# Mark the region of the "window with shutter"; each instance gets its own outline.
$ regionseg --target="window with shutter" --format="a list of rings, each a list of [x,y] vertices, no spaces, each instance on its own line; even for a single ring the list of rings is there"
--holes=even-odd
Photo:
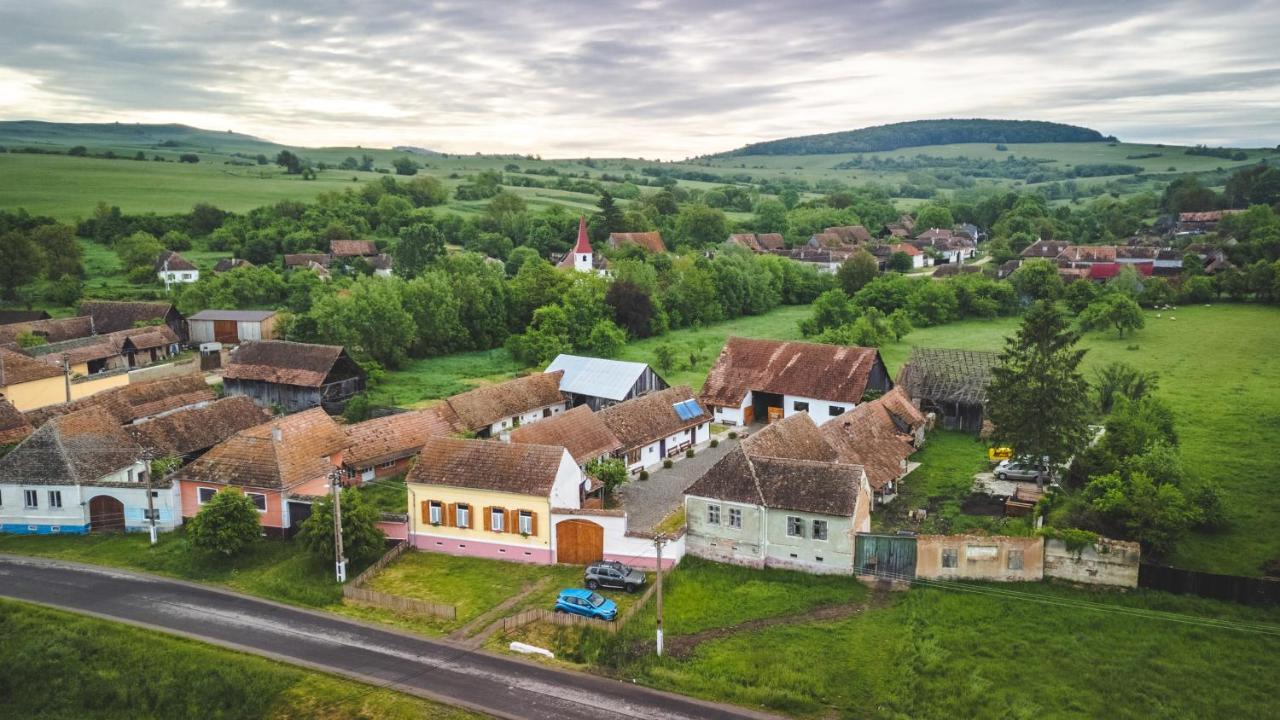
[[[538,517],[536,512],[530,512],[529,515],[530,528],[529,535],[537,535],[538,531]]]
[[[482,530],[489,531],[493,530],[491,518],[492,518],[492,508],[487,506],[482,508]]]
[[[447,526],[452,527],[456,527],[457,523],[456,520],[457,506],[454,502],[447,505]]]

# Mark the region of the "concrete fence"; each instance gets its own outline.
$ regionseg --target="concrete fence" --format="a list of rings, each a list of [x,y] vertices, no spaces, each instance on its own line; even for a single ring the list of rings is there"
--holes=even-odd
[[[1080,583],[1126,587],[1138,587],[1141,552],[1139,543],[1100,538],[1095,542],[1078,549],[1069,549],[1062,540],[1050,538],[1045,541],[1044,554],[1044,576],[1057,578]]]
[[[419,600],[366,589],[361,586],[411,547],[408,543],[401,541],[394,546],[377,561],[361,573],[350,583],[342,586],[343,598],[396,612],[418,614],[452,620],[456,618],[456,608],[452,605]]]

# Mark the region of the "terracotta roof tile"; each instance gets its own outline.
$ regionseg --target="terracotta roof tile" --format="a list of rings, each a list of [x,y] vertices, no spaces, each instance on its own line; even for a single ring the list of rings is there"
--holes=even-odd
[[[652,253],[666,253],[667,249],[659,232],[634,232],[630,233],[611,233],[608,239],[608,244],[612,247],[617,248],[627,245],[637,245]]]
[[[223,258],[214,265],[213,271],[217,273],[226,272],[237,268],[246,267],[254,267],[253,263],[245,259],[239,258]]]
[[[170,303],[154,302],[89,301],[81,302],[80,313],[92,318],[94,333],[103,334],[135,328],[141,323],[167,322],[171,314],[177,315],[176,311]]]
[[[131,384],[101,392],[72,402],[49,406],[26,412],[26,416],[33,426],[40,426],[51,418],[92,407],[103,407],[121,424],[127,424],[139,419],[150,417],[197,404],[211,402],[216,399],[216,394],[204,380],[202,375],[194,372],[176,377]]]
[[[675,386],[616,404],[603,409],[596,414],[619,441],[623,449],[632,449],[652,443],[686,429],[710,421],[710,416],[703,407],[702,413],[687,419],[681,419],[673,405],[695,398],[689,386]]]
[[[230,360],[223,376],[228,379],[257,381],[309,387],[321,386],[345,350],[340,346],[311,344],[271,340],[244,342],[230,354]]]
[[[442,412],[439,408],[395,414],[348,425],[343,428],[349,440],[350,447],[344,454],[343,462],[347,466],[360,469],[383,463],[417,455],[425,443],[432,437],[452,435],[462,430],[450,422],[451,413]]]
[[[58,376],[64,374],[59,369],[22,353],[11,350],[0,348],[0,388]]]
[[[330,260],[328,254],[318,253],[299,253],[297,254],[285,254],[283,259],[286,268],[303,267],[308,267],[313,262],[323,267],[328,267]]]
[[[95,407],[55,418],[43,425],[0,460],[0,480],[28,484],[90,484],[139,460],[143,451],[105,409]]]
[[[33,429],[26,417],[5,399],[0,398],[0,446],[15,444],[31,434]]]
[[[322,479],[337,466],[334,462],[348,444],[348,438],[339,426],[319,407],[269,421],[239,432],[215,446],[202,456],[178,472],[178,479],[187,481],[289,490],[306,483]],[[280,440],[275,439],[273,431],[279,429]]]
[[[422,449],[419,461],[407,476],[407,482],[456,487],[461,487],[544,497],[549,496],[566,450],[562,447],[527,444],[514,444],[491,440],[476,440],[437,437],[429,439]]]
[[[704,384],[702,396],[708,404],[738,406],[749,391],[755,391],[800,396],[852,403],[860,402],[876,366],[884,368],[877,349],[798,342],[789,342],[731,337],[726,343]]]
[[[821,461],[835,461],[838,455],[818,431],[818,427],[807,413],[800,412],[771,423],[761,430],[752,434],[742,441],[742,446],[749,455]]]
[[[621,448],[621,443],[600,417],[584,404],[557,416],[524,425],[511,433],[510,442],[564,447],[578,464],[583,464]]]
[[[179,253],[169,250],[164,250],[159,256],[155,264],[155,272],[173,271],[177,272],[186,271],[197,271],[198,269],[194,264],[182,257]]]
[[[335,257],[353,257],[362,256],[367,257],[379,255],[376,245],[373,241],[365,240],[330,240],[330,254]]]
[[[179,410],[138,424],[127,425],[125,429],[138,445],[153,452],[156,456],[185,455],[205,450],[225,440],[238,432],[260,424],[270,419],[270,413],[255,405],[249,397],[238,396],[224,398],[207,405]]]
[[[559,386],[563,371],[555,371],[548,373],[537,373],[496,384],[484,386],[447,398],[447,403],[467,430],[478,431],[488,427],[500,420],[564,402]]]
[[[878,490],[905,474],[905,461],[916,449],[912,441],[913,433],[924,425],[926,419],[909,401],[901,388],[896,388],[882,398],[861,405],[825,423],[821,428],[822,435],[836,451],[841,461],[864,466],[872,489]]]
[[[88,316],[78,316],[76,317],[22,322],[0,325],[0,343],[16,342],[17,336],[23,333],[27,333],[44,338],[47,342],[52,343],[86,337],[94,335],[94,327],[92,318]]]

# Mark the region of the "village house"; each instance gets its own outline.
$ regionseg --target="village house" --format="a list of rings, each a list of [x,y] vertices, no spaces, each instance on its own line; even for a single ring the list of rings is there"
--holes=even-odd
[[[215,342],[230,345],[238,345],[246,341],[275,339],[275,327],[278,316],[275,311],[265,310],[211,310],[201,311],[187,318],[189,340],[192,345]]]
[[[648,364],[590,357],[562,354],[557,356],[547,368],[546,372],[563,372],[559,389],[571,407],[585,404],[597,411],[605,407],[651,392],[664,389],[670,386]]]
[[[254,267],[253,263],[245,259],[232,257],[234,258],[225,258],[221,259],[213,266],[213,273],[222,273],[241,268]]]
[[[143,450],[103,408],[91,408],[50,419],[0,459],[0,530],[7,533],[32,534],[83,534],[91,531],[140,530],[148,528],[148,467]],[[182,523],[177,488],[170,483],[154,483],[152,496],[158,529],[168,530]]]
[[[62,370],[16,351],[0,347],[0,397],[12,404],[18,411],[27,411],[67,400],[66,380]]]
[[[110,371],[126,370],[166,360],[181,351],[181,339],[165,324],[139,327],[54,343],[35,346],[27,349],[29,355],[60,368],[65,363],[73,374],[87,376]]]
[[[1175,234],[1198,234],[1212,232],[1216,232],[1218,225],[1225,215],[1240,212],[1242,210],[1218,210],[1214,211],[1185,212],[1179,213],[1175,230]]]
[[[319,407],[273,419],[237,433],[213,447],[172,476],[180,487],[183,516],[192,517],[221,490],[233,486],[239,488],[255,504],[265,533],[272,536],[290,536],[310,514],[313,500],[330,492],[332,478],[338,474],[349,439],[340,427]]]
[[[622,561],[645,569],[657,566],[651,537],[629,534],[624,511],[591,509],[582,507],[591,483],[567,449],[558,446],[438,437],[429,439],[407,477],[410,516],[409,543],[421,550],[539,564],[587,564],[601,559]],[[673,541],[664,553],[664,568],[673,564],[683,555],[683,540]]]
[[[739,233],[728,236],[727,244],[738,246],[756,253],[768,253],[786,249],[785,241],[781,233]]]
[[[1068,241],[1060,241],[1039,239],[1025,248],[1020,253],[1021,257],[1028,259],[1043,259],[1056,260],[1070,244]]]
[[[657,467],[664,459],[682,454],[709,441],[711,416],[699,405],[689,386],[676,386],[644,395],[603,409],[597,413],[600,419],[622,445],[614,454],[624,459],[629,472],[635,473]]]
[[[361,483],[405,473],[429,438],[451,436],[461,431],[451,423],[452,414],[438,407],[426,410],[398,413],[343,426],[348,439],[348,448],[342,457],[348,478],[358,478]]]
[[[369,264],[373,270],[375,275],[381,277],[390,277],[393,273],[393,261],[390,255],[379,252],[375,243],[368,240],[330,240],[329,262],[324,264],[326,268],[335,264],[347,265],[358,258]]]
[[[858,406],[822,425],[821,434],[836,452],[841,462],[859,465],[864,468],[876,504],[887,504],[895,498],[899,491],[899,482],[919,464],[909,462],[908,458],[924,445],[927,420],[910,401],[902,387],[898,386],[881,397]]]
[[[52,319],[47,311],[41,310],[22,310],[0,309],[0,326],[10,324],[31,322]]]
[[[668,252],[660,232],[632,232],[626,233],[616,232],[609,235],[607,242],[611,248],[618,249],[630,245],[638,246],[650,253],[663,254]]]
[[[330,264],[330,255],[323,253],[295,253],[283,255],[283,262],[285,270],[302,269],[310,269],[318,271],[323,270],[326,277],[328,274],[328,268]]]
[[[166,250],[160,254],[155,264],[155,271],[158,277],[167,289],[176,284],[197,282],[199,278],[199,269],[192,263],[184,258],[177,252]]]
[[[871,242],[872,238],[870,233],[864,226],[858,225],[851,226],[838,226],[825,228],[822,232],[812,235],[807,243],[809,247],[818,249],[839,250],[851,252]]]
[[[935,413],[944,429],[965,431],[976,434],[982,431],[984,424],[984,408],[992,368],[998,364],[998,355],[993,352],[932,348],[913,348],[908,360],[899,372],[897,382],[914,405],[924,413]]]
[[[851,250],[843,249],[815,248],[807,246],[775,251],[773,254],[798,262],[811,264],[820,274],[835,274],[839,268],[852,254]]]
[[[129,384],[68,402],[53,404],[25,413],[27,418],[33,426],[39,427],[52,418],[93,407],[102,407],[122,426],[187,408],[208,405],[218,397],[199,373],[193,372],[173,377]]]
[[[754,567],[780,567],[818,573],[851,574],[854,570],[856,533],[869,531],[872,494],[866,473],[860,465],[842,462],[807,413],[798,413],[781,420],[743,440],[685,491],[686,552],[700,557]]]
[[[6,399],[0,396],[0,448],[14,445],[29,436],[34,429],[25,415]]]
[[[186,341],[186,324],[183,317],[172,304],[165,302],[134,302],[93,300],[81,302],[79,313],[92,319],[92,334],[106,334],[148,326],[166,325],[182,342]]]
[[[484,386],[447,398],[445,403],[456,418],[456,423],[463,431],[475,433],[479,437],[499,437],[504,439],[512,429],[559,414],[568,407],[559,387],[562,371],[542,372],[496,384]]]
[[[600,275],[607,275],[608,261],[603,255],[596,254],[591,246],[588,235],[585,216],[580,216],[580,220],[576,242],[574,248],[559,259],[555,266],[562,269],[571,269],[581,272],[593,272]]]
[[[87,316],[76,316],[76,317],[15,322],[0,325],[0,345],[18,343],[20,336],[27,335],[40,339],[47,343],[53,343],[87,337],[94,334],[93,318]]]
[[[347,353],[343,347],[272,340],[257,340],[243,343],[231,353],[229,362],[223,373],[224,391],[229,395],[247,395],[263,406],[278,405],[287,413],[319,406],[337,411],[354,395],[365,389],[366,373]]]
[[[147,418],[123,426],[128,435],[152,458],[177,458],[185,463],[195,459],[209,449],[237,433],[268,421],[271,416],[267,411],[253,403],[251,399],[242,396],[223,398],[210,403],[180,409],[151,418]]]
[[[929,259],[923,251],[908,243],[894,243],[886,246],[891,257],[893,254],[902,253],[908,255],[911,260],[913,269],[917,269],[925,267],[929,264]]]
[[[511,432],[510,441],[514,443],[563,447],[580,467],[600,458],[609,456],[621,449],[622,444],[599,415],[586,405],[580,405],[551,418],[532,424],[522,426]]]
[[[842,414],[860,403],[867,392],[884,393],[892,387],[885,364],[876,349],[833,345],[730,337],[709,373],[700,398],[718,423],[746,425],[761,421],[769,422],[796,412],[806,412],[819,424]]]

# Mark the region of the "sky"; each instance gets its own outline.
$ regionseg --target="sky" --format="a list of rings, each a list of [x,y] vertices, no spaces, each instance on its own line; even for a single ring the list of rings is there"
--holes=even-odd
[[[73,0],[0,0],[0,118],[80,122],[178,122],[215,130],[233,130],[292,145],[381,147],[412,145],[452,153],[528,153],[551,157],[638,157],[669,160],[729,150],[750,142],[926,118],[973,117],[1046,120],[1084,125],[1127,141],[1274,147],[1280,137],[1280,1],[1074,0],[740,0],[638,0],[395,2],[391,0],[187,0],[180,2]]]

